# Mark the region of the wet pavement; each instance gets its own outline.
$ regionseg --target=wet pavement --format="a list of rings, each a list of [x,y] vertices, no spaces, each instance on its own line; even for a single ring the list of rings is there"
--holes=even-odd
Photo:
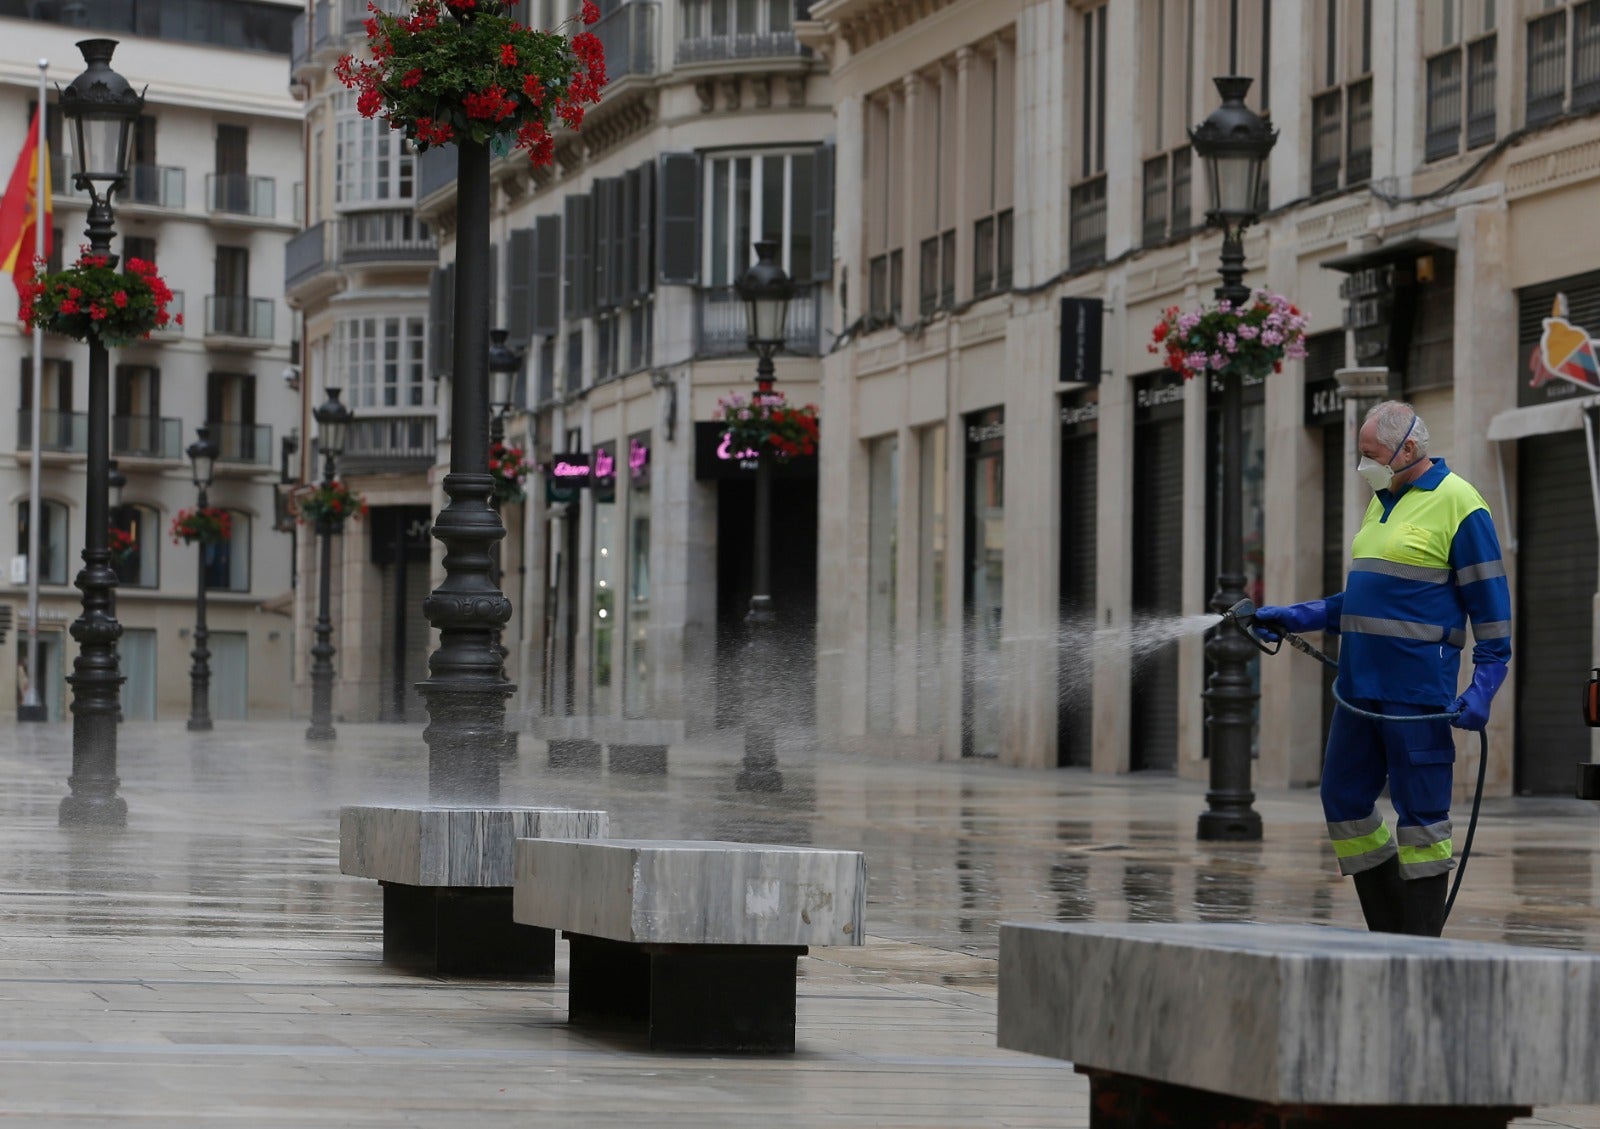
[[[220,723],[216,733],[191,735],[179,725],[123,725],[120,767],[131,823],[123,834],[64,832],[55,823],[71,755],[66,725],[0,732],[0,1114],[23,1124],[281,1125],[520,1124],[557,1112],[565,1125],[751,1126],[769,1118],[800,1125],[1087,1126],[1087,1087],[1068,1065],[999,1051],[994,1045],[996,935],[1000,920],[1301,921],[1360,926],[1354,893],[1335,875],[1314,792],[1268,793],[1259,799],[1267,840],[1257,845],[1199,845],[1192,836],[1204,789],[1165,777],[1096,778],[1081,774],[783,752],[785,791],[761,796],[736,792],[737,743],[674,747],[664,778],[552,772],[532,738],[505,771],[504,800],[606,808],[615,835],[814,844],[865,851],[870,877],[865,948],[816,951],[802,962],[797,1055],[747,1059],[650,1054],[636,1038],[575,1033],[565,1025],[565,969],[549,984],[519,985],[428,979],[391,972],[379,964],[379,886],[337,873],[337,808],[341,803],[425,799],[425,754],[417,727],[343,726],[335,747],[308,749],[299,724]],[[1449,934],[1458,938],[1600,950],[1600,809],[1581,801],[1490,800]],[[1541,1110],[1536,1124],[1600,1127],[1598,1110]]]

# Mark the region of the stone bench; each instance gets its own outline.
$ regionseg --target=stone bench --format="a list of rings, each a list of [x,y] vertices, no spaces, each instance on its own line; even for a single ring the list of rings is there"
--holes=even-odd
[[[505,976],[550,975],[554,970],[554,932],[519,925],[511,918],[515,841],[548,836],[569,839],[603,837],[609,829],[606,812],[529,807],[486,807],[424,804],[346,806],[340,812],[340,870],[346,875],[379,880],[383,890],[383,957],[386,962],[417,967],[436,974]]]
[[[669,745],[664,744],[613,743],[608,746],[608,769],[613,775],[661,775],[667,773]]]
[[[566,841],[546,839],[519,841],[516,849],[515,920],[526,925],[560,929],[570,943],[569,1020],[576,1024],[645,1024],[652,1050],[735,1051],[794,1051],[797,960],[811,946],[862,945],[866,882],[864,857],[858,852],[714,842],[636,841]]]
[[[1167,1124],[1197,1128],[1244,1125],[1268,1129],[1336,1125],[1378,1129],[1447,1126],[1457,1129],[1500,1129],[1535,1105],[1600,1103],[1600,958],[1566,951],[1406,937],[1306,926],[1087,924],[1001,926],[998,1041],[1001,1047],[1067,1060],[1091,1079],[1090,1127],[1104,1129]]]

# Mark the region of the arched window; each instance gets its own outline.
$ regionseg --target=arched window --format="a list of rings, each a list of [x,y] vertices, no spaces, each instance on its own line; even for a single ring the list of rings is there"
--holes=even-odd
[[[159,513],[153,508],[145,505],[127,504],[112,509],[112,566],[122,587],[156,588],[159,584],[158,562],[161,535]],[[126,543],[118,534],[126,536]]]
[[[229,509],[231,521],[231,536],[229,541],[204,546],[205,583],[209,590],[245,592],[250,590],[251,521],[249,513]]]
[[[41,584],[66,584],[68,580],[68,508],[62,503],[46,499],[41,499],[41,524],[39,540],[40,561],[38,574]],[[29,502],[24,500],[18,503],[17,555],[26,559],[29,549],[28,523],[29,517]]]

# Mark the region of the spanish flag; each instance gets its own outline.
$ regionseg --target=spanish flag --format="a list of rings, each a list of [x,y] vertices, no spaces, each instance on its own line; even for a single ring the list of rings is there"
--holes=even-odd
[[[36,194],[42,190],[46,258],[50,255],[52,239],[52,203],[50,188],[48,148],[42,145],[40,111],[36,108],[32,124],[0,203],[0,270],[11,272],[20,297],[25,294],[34,277]]]

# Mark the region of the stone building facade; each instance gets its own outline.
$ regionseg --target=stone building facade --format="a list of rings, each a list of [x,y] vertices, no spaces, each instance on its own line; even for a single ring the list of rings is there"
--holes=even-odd
[[[1600,4],[1456,0],[1430,5],[1204,0],[817,0],[799,35],[830,63],[838,157],[835,289],[824,318],[846,332],[823,362],[817,713],[826,737],[847,745],[889,742],[928,759],[994,755],[1007,764],[1205,775],[1203,637],[1173,620],[1204,612],[1215,582],[1219,394],[1161,371],[1145,347],[1162,308],[1212,300],[1220,237],[1204,226],[1204,173],[1184,134],[1218,103],[1212,75],[1253,75],[1250,103],[1278,128],[1263,220],[1247,234],[1248,283],[1287,294],[1312,316],[1310,357],[1246,389],[1246,569],[1257,600],[1285,603],[1337,591],[1366,492],[1354,473],[1354,421],[1361,405],[1386,395],[1412,399],[1432,427],[1433,450],[1482,490],[1498,521],[1516,598],[1517,658],[1490,725],[1494,789],[1562,793],[1591,746],[1574,703],[1595,657],[1595,476],[1586,391],[1557,380],[1530,388],[1527,357],[1560,292],[1575,323],[1600,336],[1600,244],[1586,237],[1600,156]],[[1330,704],[1318,665],[1292,656],[1262,661],[1258,780],[1271,786],[1315,783]],[[1086,371],[1077,343],[1100,339],[1099,371]],[[1470,779],[1475,742],[1462,744],[1462,780]]]

